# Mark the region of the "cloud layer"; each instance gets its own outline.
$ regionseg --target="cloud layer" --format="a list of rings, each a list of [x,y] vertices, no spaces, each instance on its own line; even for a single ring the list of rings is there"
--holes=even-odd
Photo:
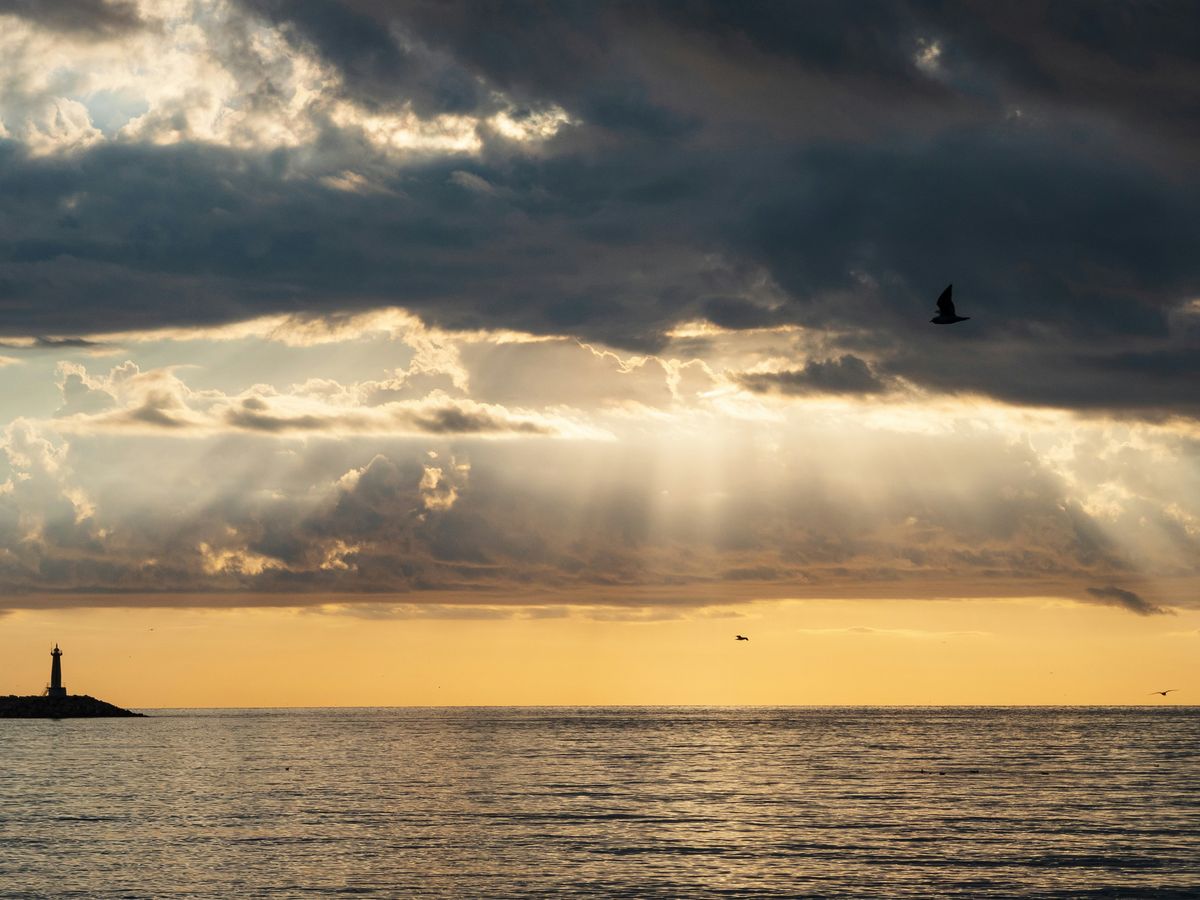
[[[1191,5],[1035,4],[833,3],[464,4],[249,0],[0,2],[0,380],[4,380],[0,480],[0,588],[35,605],[109,596],[258,598],[404,595],[393,603],[562,602],[694,606],[773,596],[1063,596],[1147,615],[1194,602],[1200,544],[1200,265],[1200,130],[1200,16]],[[945,330],[927,325],[935,296],[951,280],[967,323]]]
[[[423,4],[220,2],[163,3],[9,5],[0,182],[6,200],[0,278],[5,330],[15,335],[67,335],[138,327],[213,324],[297,309],[326,313],[392,303],[450,328],[513,328],[646,350],[661,348],[670,329],[697,318],[735,329],[794,323],[839,335],[840,357],[869,355],[879,370],[941,390],[978,391],[1019,403],[1194,416],[1198,323],[1196,131],[1198,64],[1188,48],[1199,18],[1187,4],[1163,4],[1128,18],[1120,8],[1029,4],[1015,10],[879,2],[864,10],[683,4],[557,8]],[[949,341],[925,327],[932,298],[952,278],[973,321]]]
[[[796,332],[751,334],[721,343],[726,356],[695,357],[696,338],[680,336],[661,357],[629,357],[574,342],[454,334],[414,327],[411,318],[383,316],[331,331],[267,321],[233,330],[153,339],[145,332],[71,348],[78,360],[39,364],[58,392],[40,415],[14,418],[0,443],[8,469],[0,489],[0,587],[18,604],[155,603],[207,594],[211,602],[324,604],[332,597],[399,603],[693,607],[726,605],[769,597],[890,597],[1063,596],[1149,615],[1192,602],[1200,540],[1196,438],[1178,424],[1122,424],[971,402],[938,406],[901,380],[882,392],[858,390],[854,364],[826,362],[818,352],[801,368],[776,373],[788,390],[759,391],[746,373],[749,358],[766,365],[795,346]],[[310,371],[314,363],[370,370],[376,357],[396,366],[372,378],[265,383],[268,372]],[[101,360],[115,352],[182,360],[169,368]],[[33,357],[9,369],[29,384]]]

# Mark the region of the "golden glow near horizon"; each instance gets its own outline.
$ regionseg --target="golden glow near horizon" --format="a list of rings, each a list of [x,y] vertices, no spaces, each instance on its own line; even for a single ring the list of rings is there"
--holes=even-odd
[[[685,614],[597,609],[554,615],[530,608],[507,618],[489,618],[486,611],[461,610],[458,618],[382,618],[291,609],[196,610],[156,609],[21,611],[0,619],[0,655],[7,661],[0,693],[37,693],[49,675],[49,649],[56,640],[62,648],[66,688],[136,708],[201,706],[699,704],[833,705],[1090,704],[1194,704],[1187,687],[1197,681],[1200,611],[1159,618],[1133,618],[1121,610],[1043,599],[994,601],[781,601]],[[1148,692],[1180,685],[1184,688],[1165,701]],[[750,636],[750,642],[734,642],[737,632]]]

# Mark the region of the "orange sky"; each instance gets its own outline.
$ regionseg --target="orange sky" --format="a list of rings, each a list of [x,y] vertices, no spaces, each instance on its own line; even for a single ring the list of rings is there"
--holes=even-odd
[[[17,611],[0,618],[1,693],[39,692],[49,678],[49,648],[55,640],[62,646],[66,688],[130,707],[197,706],[633,704],[1118,704],[1195,702],[1188,689],[1200,681],[1200,611],[1183,610],[1174,616],[1136,617],[1120,609],[1050,600],[1027,599],[987,601],[810,601],[754,603],[733,617],[710,611],[672,619],[604,620],[613,610],[574,611],[565,617],[472,619],[365,619],[337,609],[140,610],[124,609]],[[1150,690],[1181,688],[1166,701],[1147,695]],[[750,635],[750,643],[733,641],[735,632]]]

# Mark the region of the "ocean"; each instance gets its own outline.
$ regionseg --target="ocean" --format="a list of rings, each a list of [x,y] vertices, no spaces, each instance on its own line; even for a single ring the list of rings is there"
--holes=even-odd
[[[1156,708],[417,708],[150,710],[151,718],[119,720],[0,720],[0,897],[449,897],[1200,898],[1200,707]]]

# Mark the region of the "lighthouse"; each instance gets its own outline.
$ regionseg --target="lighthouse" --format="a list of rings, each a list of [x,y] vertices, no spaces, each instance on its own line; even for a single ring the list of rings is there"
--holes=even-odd
[[[51,652],[52,659],[51,680],[48,689],[48,697],[66,697],[67,693],[65,688],[62,684],[61,664],[60,659],[62,652],[56,644],[54,648]]]

